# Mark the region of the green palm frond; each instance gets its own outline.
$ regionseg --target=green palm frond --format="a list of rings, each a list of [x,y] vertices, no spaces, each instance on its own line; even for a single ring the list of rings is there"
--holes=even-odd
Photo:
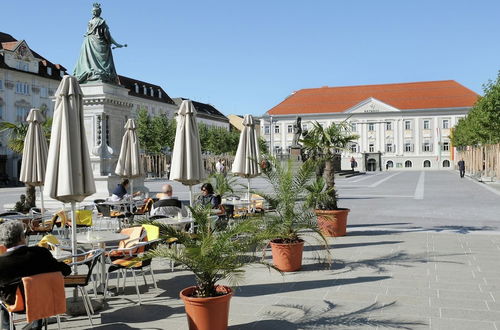
[[[225,278],[231,285],[236,285],[242,280],[244,273],[243,267],[250,263],[262,263],[252,253],[256,247],[261,245],[262,239],[260,235],[255,235],[261,226],[261,219],[254,218],[239,222],[225,231],[215,232],[210,226],[210,209],[200,206],[190,209],[197,225],[197,230],[195,234],[187,233],[181,230],[150,220],[142,221],[159,226],[161,238],[171,242],[173,238],[183,248],[177,249],[171,249],[166,245],[162,245],[146,254],[146,258],[159,257],[165,257],[183,265],[194,274],[197,282],[197,295],[201,297],[216,296],[216,283]]]

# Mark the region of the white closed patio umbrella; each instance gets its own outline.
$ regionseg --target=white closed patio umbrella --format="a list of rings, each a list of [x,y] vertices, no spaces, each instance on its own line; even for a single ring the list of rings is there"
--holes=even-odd
[[[133,179],[144,175],[142,163],[140,156],[139,143],[136,132],[136,125],[134,119],[128,119],[125,128],[126,130],[122,139],[121,148],[115,172],[118,175],[125,178],[129,178],[131,182],[131,194],[133,194]]]
[[[47,141],[43,132],[41,125],[45,120],[39,109],[34,108],[30,110],[27,118],[28,126],[28,130],[24,142],[22,161],[19,180],[32,186],[39,186],[41,195],[41,210],[43,215],[44,211],[43,186],[45,179],[45,174],[47,163],[48,148]]]
[[[248,179],[248,200],[250,204],[250,179],[261,174],[260,161],[260,153],[257,135],[255,129],[255,124],[252,115],[245,115],[243,122],[243,129],[241,132],[238,147],[232,167],[232,173]]]
[[[205,177],[201,152],[201,147],[196,119],[196,111],[194,106],[190,100],[184,100],[181,104],[178,112],[177,121],[176,133],[171,162],[170,176],[170,180],[174,180],[190,187],[190,206],[193,206],[192,190],[192,186],[201,182]]]
[[[53,119],[46,174],[46,189],[51,197],[64,203],[71,203],[72,217],[72,254],[76,255],[76,223],[75,204],[82,201],[88,196],[94,194],[96,190],[85,133],[83,114],[83,94],[75,77],[66,75],[62,80],[55,94],[55,107]],[[76,273],[76,266],[73,271]]]

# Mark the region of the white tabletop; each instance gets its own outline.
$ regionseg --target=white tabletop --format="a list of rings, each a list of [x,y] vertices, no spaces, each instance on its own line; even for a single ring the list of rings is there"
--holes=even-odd
[[[87,233],[79,234],[77,236],[77,242],[84,244],[91,244],[104,243],[120,241],[129,238],[129,236],[124,234],[111,232],[112,231],[91,231],[87,237]]]
[[[59,261],[67,259],[72,255],[70,251],[62,250],[59,251],[55,250],[52,250],[50,251],[55,259]],[[55,252],[57,251],[57,253]]]
[[[164,217],[166,218],[151,219],[151,220],[162,224],[169,225],[179,225],[191,223],[194,223],[194,219],[189,217],[185,217],[178,219],[180,218],[174,217]]]

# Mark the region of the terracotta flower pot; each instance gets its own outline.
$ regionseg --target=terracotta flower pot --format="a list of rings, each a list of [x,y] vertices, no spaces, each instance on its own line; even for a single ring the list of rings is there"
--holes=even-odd
[[[280,270],[284,272],[290,272],[295,271],[300,269],[302,265],[302,256],[304,244],[304,241],[296,243],[280,243],[272,241],[270,243],[272,250],[272,254],[274,266]]]
[[[190,330],[222,330],[227,329],[228,325],[229,308],[232,295],[232,291],[231,287],[221,286],[216,287],[218,292],[227,292],[227,294],[215,297],[200,298],[196,297],[191,297],[197,287],[194,286],[183,289],[180,293],[180,297],[184,302]]]
[[[347,218],[349,209],[338,209],[336,210],[314,210],[317,216],[318,226],[323,234],[326,236],[332,237],[345,236],[346,234]]]

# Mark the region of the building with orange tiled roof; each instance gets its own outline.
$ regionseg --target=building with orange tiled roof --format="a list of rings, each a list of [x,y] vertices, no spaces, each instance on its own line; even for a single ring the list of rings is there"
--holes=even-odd
[[[297,117],[302,117],[303,130],[309,129],[315,121],[326,127],[333,122],[340,122],[346,120],[351,124],[352,131],[359,135],[359,139],[351,145],[350,150],[342,153],[342,169],[350,169],[350,160],[353,156],[359,165],[358,169],[370,171],[389,169],[428,169],[449,168],[453,165],[453,147],[450,141],[451,128],[472,108],[479,95],[453,80],[353,86],[310,88],[294,92],[280,103],[267,111],[261,122],[263,137],[268,141],[269,147],[277,153],[289,153],[293,137],[293,125]]]

